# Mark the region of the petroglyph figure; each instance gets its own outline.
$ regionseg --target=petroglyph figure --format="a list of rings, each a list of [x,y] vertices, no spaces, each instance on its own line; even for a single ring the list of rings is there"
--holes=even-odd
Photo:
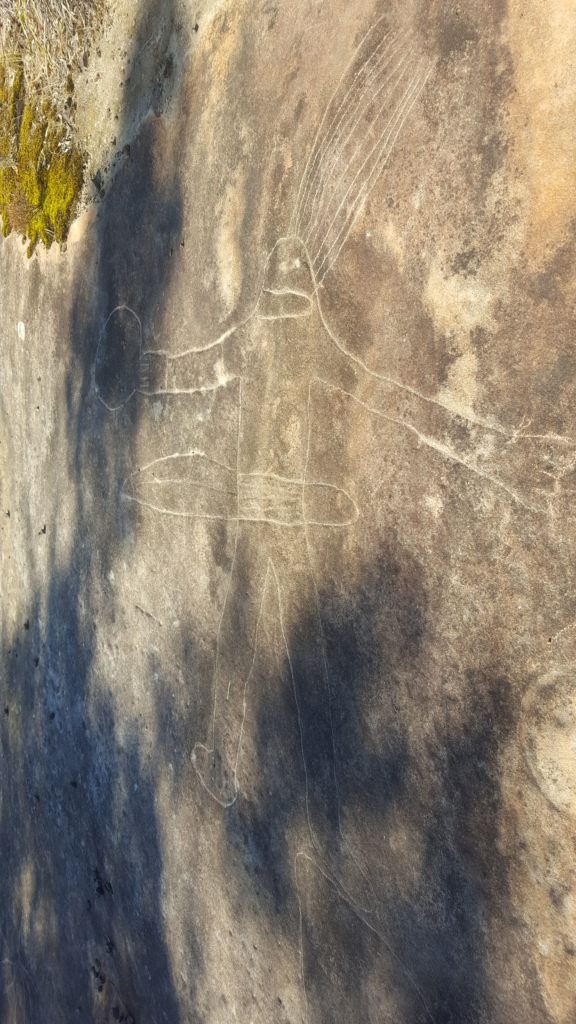
[[[125,483],[128,497],[165,514],[224,519],[236,523],[233,564],[218,635],[212,725],[205,744],[195,746],[193,760],[202,783],[219,803],[228,807],[237,797],[240,746],[264,592],[271,583],[275,592],[297,709],[307,784],[306,801],[311,836],[348,891],[357,888],[353,866],[338,845],[339,812],[325,647],[310,554],[309,525],[340,529],[356,521],[359,508],[345,490],[308,477],[314,391],[318,388],[336,389],[352,396],[361,407],[407,429],[448,460],[460,463],[508,499],[529,510],[545,512],[561,475],[573,466],[574,445],[565,438],[506,431],[500,424],[458,416],[441,402],[374,371],[347,350],[330,328],[321,305],[322,283],[335,262],[366,199],[384,169],[398,135],[433,70],[429,61],[418,55],[412,38],[387,35],[383,19],[365,35],[327,108],[303,175],[288,233],[277,241],[265,264],[260,293],[251,316],[209,345],[176,353],[159,349],[138,354],[139,378],[133,387],[144,395],[184,394],[235,384],[239,395],[236,466],[223,466],[198,451],[173,452],[143,468]],[[107,364],[105,337],[96,360],[95,383],[103,402],[113,408],[99,364]],[[335,836],[332,850],[324,837]]]

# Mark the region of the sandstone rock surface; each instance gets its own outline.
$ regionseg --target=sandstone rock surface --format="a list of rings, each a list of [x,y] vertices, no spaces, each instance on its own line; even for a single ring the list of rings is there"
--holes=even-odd
[[[100,50],[77,93],[96,160],[110,161],[103,198],[76,223],[65,252],[37,253],[28,263],[13,237],[0,244],[0,617],[1,760],[0,1019],[7,1024],[130,1021],[146,1024],[336,1024],[352,1021],[404,1024],[568,1024],[576,1018],[576,816],[575,397],[576,13],[573,2],[409,0],[156,3],[116,4]]]

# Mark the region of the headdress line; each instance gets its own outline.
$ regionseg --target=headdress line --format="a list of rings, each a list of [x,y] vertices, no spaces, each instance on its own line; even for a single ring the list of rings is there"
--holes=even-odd
[[[364,36],[345,70],[327,107],[319,127],[302,177],[290,226],[290,234],[301,238],[310,252],[315,279],[320,283],[338,258],[356,220],[386,165],[404,125],[433,70],[433,62],[419,54],[412,32],[394,34],[388,30],[385,19],[381,18]]]

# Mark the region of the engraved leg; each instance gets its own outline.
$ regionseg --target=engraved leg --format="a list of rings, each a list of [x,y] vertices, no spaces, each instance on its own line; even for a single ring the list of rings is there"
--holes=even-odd
[[[192,757],[194,765],[204,787],[223,806],[229,806],[235,801],[238,789],[237,768],[240,742],[245,713],[246,691],[256,652],[258,625],[264,595],[268,557],[265,532],[251,524],[239,524],[234,559],[217,641],[217,652],[214,676],[214,715],[207,744],[196,744]]]
[[[280,610],[282,630],[296,702],[306,780],[306,807],[311,840],[319,860],[329,872],[341,890],[358,906],[367,911],[372,910],[374,895],[369,882],[355,858],[340,829],[340,809],[336,775],[335,751],[331,714],[331,702],[326,653],[316,587],[308,555],[305,537],[292,538],[289,563],[276,551],[272,557]]]

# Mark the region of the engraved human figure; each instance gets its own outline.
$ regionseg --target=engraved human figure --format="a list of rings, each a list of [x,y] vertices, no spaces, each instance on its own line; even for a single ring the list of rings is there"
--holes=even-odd
[[[339,809],[335,771],[326,656],[306,529],[311,521],[336,528],[356,521],[358,509],[346,491],[306,479],[310,434],[310,385],[330,368],[330,383],[339,388],[354,389],[359,381],[358,371],[325,330],[305,247],[297,238],[283,238],[277,243],[266,264],[262,289],[254,313],[243,325],[203,351],[191,351],[178,355],[150,351],[143,356],[141,390],[148,394],[193,391],[218,384],[222,377],[239,380],[239,415],[236,478],[236,533],[234,558],[217,643],[217,657],[214,678],[214,709],[209,738],[194,748],[194,765],[206,789],[225,807],[234,802],[238,789],[237,771],[246,693],[255,652],[259,619],[267,583],[274,587],[297,710],[306,780],[307,815],[313,840],[325,850],[332,838],[338,848]],[[147,489],[140,473],[136,487]]]
[[[335,778],[326,659],[315,584],[311,568],[307,527],[312,523],[336,528],[354,523],[359,511],[345,490],[308,479],[308,456],[310,443],[312,390],[316,387],[334,388],[353,396],[363,407],[409,430],[446,457],[464,465],[503,490],[519,504],[536,509],[539,483],[544,488],[548,479],[545,439],[515,436],[499,427],[459,417],[441,404],[371,370],[343,349],[326,323],[308,251],[300,238],[287,237],[279,239],[266,263],[260,295],[255,310],[243,324],[206,348],[177,354],[153,350],[143,354],[140,390],[148,395],[191,392],[236,379],[240,385],[235,511],[228,517],[237,521],[234,560],[218,637],[213,719],[207,743],[195,746],[194,764],[205,787],[224,807],[235,800],[238,788],[237,769],[246,696],[257,640],[258,621],[267,579],[275,588],[297,706],[307,784],[308,815],[313,836],[324,833],[323,823],[338,824],[338,798]],[[156,462],[149,473],[139,473],[136,485],[144,496],[163,489]],[[181,505],[193,508],[194,497],[186,494],[187,484],[198,485],[184,474],[177,481]],[[529,460],[534,451],[539,452],[540,470],[536,462]],[[168,494],[175,483],[171,472]],[[163,501],[172,509],[174,498]]]
[[[314,388],[333,388],[352,396],[360,406],[409,431],[448,460],[459,463],[521,507],[545,512],[563,474],[572,467],[574,448],[568,439],[507,430],[497,423],[458,415],[437,400],[371,369],[341,343],[328,324],[321,302],[323,280],[334,264],[367,197],[385,167],[399,133],[431,73],[430,63],[416,55],[410,38],[389,35],[382,19],[363,39],[327,107],[303,175],[287,235],[280,238],[268,256],[256,305],[249,318],[209,345],[177,353],[155,349],[139,358],[139,381],[120,399],[123,403],[136,391],[144,395],[181,394],[237,382],[239,398],[236,467],[224,471],[228,483],[210,489],[211,511],[199,507],[194,454],[171,453],[149,465],[127,482],[126,493],[139,502],[172,514],[221,518],[236,523],[234,558],[217,641],[213,713],[209,736],[194,748],[193,763],[204,786],[221,805],[229,806],[237,797],[239,757],[247,694],[258,641],[259,619],[267,586],[274,588],[298,714],[306,782],[306,803],[311,837],[349,892],[357,888],[352,861],[340,845],[338,798],[325,645],[310,554],[308,528],[312,523],[336,529],[352,524],[360,513],[347,491],[310,478],[309,459]],[[101,399],[111,408],[116,407],[99,381],[97,368],[95,378]]]

